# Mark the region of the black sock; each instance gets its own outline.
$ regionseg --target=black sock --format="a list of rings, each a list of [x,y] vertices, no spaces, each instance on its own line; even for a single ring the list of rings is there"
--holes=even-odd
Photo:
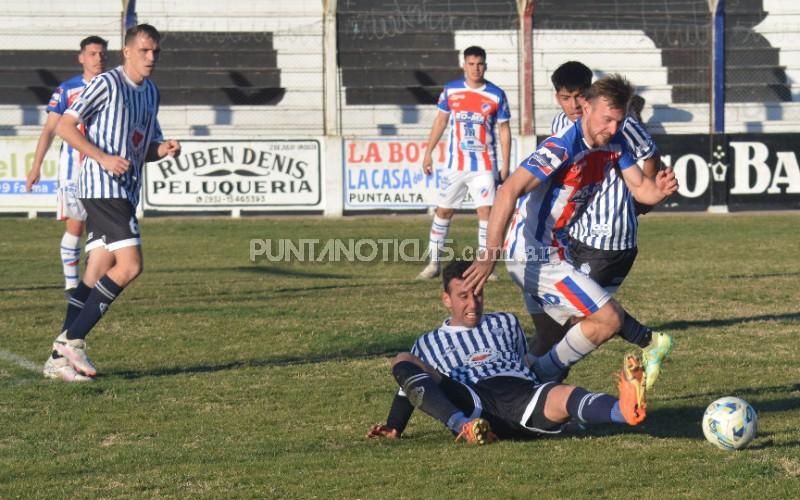
[[[456,432],[452,427],[460,427],[456,421],[460,422],[463,418],[463,413],[454,405],[450,401],[431,376],[416,364],[407,361],[403,361],[396,364],[392,370],[393,375],[403,389],[412,405],[441,422]],[[456,414],[462,414],[461,418],[451,419]]]
[[[650,344],[652,337],[652,330],[640,323],[626,311],[625,314],[624,321],[620,335],[627,341],[644,348]]]
[[[110,305],[123,289],[106,275],[99,280],[95,284],[84,303],[83,308],[67,330],[67,339],[84,339],[88,333],[105,313]]]
[[[67,330],[78,316],[83,308],[86,301],[92,289],[86,285],[83,281],[80,281],[77,287],[72,294],[68,301],[65,319],[61,331]]]
[[[567,411],[570,416],[577,419],[582,422],[596,424],[615,422],[612,416],[612,411],[618,398],[602,393],[591,393],[580,387],[576,387],[570,395],[567,401]]]

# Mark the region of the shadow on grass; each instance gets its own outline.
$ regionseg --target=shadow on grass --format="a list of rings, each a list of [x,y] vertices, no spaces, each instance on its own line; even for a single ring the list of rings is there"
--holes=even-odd
[[[109,371],[104,374],[110,377],[118,377],[128,379],[210,373],[250,368],[312,364],[335,361],[344,361],[393,356],[400,352],[408,350],[408,341],[404,339],[394,344],[384,344],[357,350],[347,350],[331,353],[307,356],[283,356],[267,359],[234,360],[226,363],[156,368],[151,370],[131,371]]]
[[[29,285],[31,286],[17,287],[12,287],[0,288],[0,292],[11,292],[24,291],[47,290],[56,290],[54,289],[64,290],[63,286],[57,285]]]
[[[800,311],[794,313],[761,315],[756,316],[733,318],[708,320],[686,321],[676,321],[652,326],[656,330],[685,330],[691,328],[707,328],[728,326],[745,323],[761,321],[783,321],[787,320],[800,321]]]
[[[787,277],[800,276],[800,272],[794,272],[792,273],[775,273],[753,274],[746,274],[730,275],[726,277],[729,279],[750,279],[773,278],[780,278]]]

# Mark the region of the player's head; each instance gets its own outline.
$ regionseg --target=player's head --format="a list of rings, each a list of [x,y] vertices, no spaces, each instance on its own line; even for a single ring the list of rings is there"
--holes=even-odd
[[[478,46],[470,46],[465,49],[463,53],[463,67],[466,81],[477,86],[483,84],[486,67],[486,53],[484,49]]]
[[[156,28],[148,24],[140,24],[127,29],[125,36],[123,50],[123,56],[125,71],[128,76],[137,83],[150,76],[155,68],[160,52],[160,34]]]
[[[592,147],[601,146],[609,143],[611,139],[616,133],[625,117],[629,102],[633,93],[633,88],[629,81],[620,75],[616,74],[611,74],[600,79],[592,84],[585,94],[585,100],[582,106],[584,118],[582,127],[587,141]]]
[[[442,274],[444,290],[442,294],[442,302],[451,314],[450,321],[451,326],[462,326],[471,328],[477,326],[480,322],[483,310],[483,291],[475,294],[472,289],[467,289],[464,285],[463,273],[471,266],[472,261],[462,260],[453,260],[445,267]]]
[[[583,64],[577,61],[568,61],[558,67],[551,76],[551,81],[555,89],[556,101],[570,120],[574,122],[582,115],[582,109],[583,93],[591,86],[593,74],[591,70]]]
[[[87,80],[96,76],[105,71],[107,59],[107,49],[108,41],[98,36],[90,36],[83,39],[80,43],[80,52],[78,57],[79,61],[83,68],[83,75]]]

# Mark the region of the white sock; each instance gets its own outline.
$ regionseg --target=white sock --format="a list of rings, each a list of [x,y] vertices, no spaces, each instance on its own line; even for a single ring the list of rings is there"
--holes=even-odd
[[[76,288],[80,280],[79,275],[79,267],[81,250],[80,245],[80,236],[76,236],[69,233],[65,232],[62,238],[60,246],[60,251],[63,268],[63,272],[65,280],[65,289]]]
[[[486,248],[487,233],[488,225],[488,220],[479,220],[478,231],[478,248],[479,252],[483,252]]]
[[[582,332],[582,323],[579,322],[567,331],[563,339],[553,346],[549,352],[543,356],[537,359],[534,365],[535,373],[546,380],[553,380],[571,366],[576,363],[595,350],[597,346],[587,339]]]
[[[445,219],[434,215],[434,217],[430,231],[429,248],[429,253],[431,262],[439,262],[439,253],[444,245],[444,241],[447,237],[449,231],[450,219]]]

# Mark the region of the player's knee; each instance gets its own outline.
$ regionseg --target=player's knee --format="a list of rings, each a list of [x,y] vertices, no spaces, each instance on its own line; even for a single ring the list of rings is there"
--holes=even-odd
[[[424,370],[417,364],[409,360],[401,360],[392,364],[392,374],[400,386],[405,388],[406,384],[411,377],[424,373]]]
[[[392,361],[392,368],[399,363],[406,362],[410,362],[415,363],[416,359],[418,358],[409,352],[401,352],[394,357]]]
[[[453,216],[456,210],[447,208],[437,207],[435,211],[437,216],[444,219],[451,219]]]

